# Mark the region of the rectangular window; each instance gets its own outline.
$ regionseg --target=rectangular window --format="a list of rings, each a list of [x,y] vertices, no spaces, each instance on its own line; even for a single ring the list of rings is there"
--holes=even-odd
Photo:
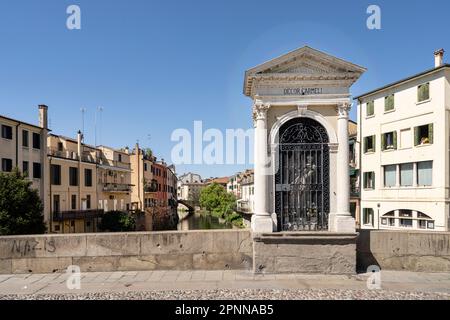
[[[24,176],[29,177],[29,162],[27,161],[23,161],[22,166],[22,172]]]
[[[413,147],[412,146],[412,140],[411,133],[411,129],[408,128],[400,131],[400,139],[401,149],[405,149]]]
[[[413,220],[411,219],[400,219],[400,227],[411,228],[412,228],[413,224]]]
[[[40,138],[41,138],[40,134],[36,133],[33,133],[33,148],[36,149],[40,149]]]
[[[89,209],[91,208],[91,195],[87,195],[86,198],[86,208]]]
[[[385,112],[387,112],[391,111],[395,109],[395,101],[394,94],[385,97]]]
[[[419,86],[418,87],[418,102],[422,102],[430,99],[430,83],[426,83]]]
[[[364,137],[364,153],[375,152],[375,136]]]
[[[369,101],[371,102],[367,102],[366,107],[366,116],[369,117],[374,115],[374,101]]]
[[[420,186],[431,186],[432,184],[432,161],[427,161],[425,162],[419,162],[417,165],[418,175],[417,180],[418,178],[417,184]]]
[[[11,172],[12,170],[12,159],[2,158],[2,171],[5,172]]]
[[[144,171],[147,171],[147,163],[144,163]]]
[[[387,165],[389,166],[384,166],[384,186],[387,187],[395,187],[396,185],[396,180],[397,166],[395,165]]]
[[[389,226],[394,227],[395,227],[395,218],[390,218],[388,219],[389,223]]]
[[[72,186],[78,186],[78,169],[75,167],[70,167],[69,170],[69,185]]]
[[[29,147],[29,132],[26,130],[22,130],[22,146],[25,147]]]
[[[426,229],[427,227],[427,221],[425,220],[420,220],[419,219],[418,224],[419,229]]]
[[[92,169],[86,169],[84,170],[85,176],[85,186],[87,187],[91,187],[92,185]]]
[[[395,130],[394,132],[390,132],[382,134],[381,136],[382,142],[381,140],[382,146],[382,150],[393,150],[397,149],[397,133]]]
[[[400,167],[400,185],[404,187],[413,186],[413,165],[412,163],[409,163],[405,164],[401,164]]]
[[[33,163],[33,178],[36,179],[40,179],[42,174],[41,169],[41,164],[39,163]]]
[[[373,172],[365,172],[364,175],[364,188],[367,189],[374,189],[375,187],[375,173]]]
[[[72,196],[71,194],[71,208],[72,210],[76,210],[77,206],[77,197],[74,193]]]
[[[122,162],[122,156],[120,153],[118,156],[118,161],[121,162]]]
[[[417,127],[414,128],[414,133],[415,137],[414,146],[431,144],[433,143],[433,124],[427,124],[429,125],[424,125]]]
[[[373,226],[374,216],[374,212],[372,208],[364,208],[363,211],[363,223],[364,225],[368,225]]]
[[[62,142],[58,142],[57,147],[59,152],[62,152],[63,150],[63,143]]]
[[[61,185],[61,166],[52,164],[50,168],[50,172],[51,184],[54,185]]]
[[[12,127],[7,125],[3,125],[1,126],[2,132],[2,138],[12,140]]]

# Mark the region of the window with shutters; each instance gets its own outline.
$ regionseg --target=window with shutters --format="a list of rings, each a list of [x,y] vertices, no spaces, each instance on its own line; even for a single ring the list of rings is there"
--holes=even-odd
[[[419,85],[418,88],[418,102],[421,102],[426,101],[430,99],[430,83],[424,83],[426,84]]]
[[[12,170],[12,159],[4,158],[2,158],[2,171],[5,172],[11,172]]]
[[[374,220],[374,210],[371,208],[363,208],[363,223],[364,225],[368,225],[373,226]]]
[[[22,130],[22,146],[25,147],[29,147],[29,132],[26,130]]]
[[[425,125],[419,126],[414,128],[414,145],[416,146],[432,144],[433,142],[433,124],[427,124],[429,125]]]
[[[36,133],[35,133],[32,134],[33,144],[33,148],[36,149],[40,149],[40,143],[41,145],[40,141],[41,137],[40,134]]]
[[[52,164],[50,168],[50,172],[51,184],[54,185],[61,185],[61,166],[59,165]]]
[[[7,125],[3,125],[1,126],[2,134],[2,138],[10,140],[12,140],[13,135],[12,128],[12,127]]]
[[[394,94],[385,97],[385,112],[389,112],[394,110],[395,108],[395,101]]]
[[[27,161],[23,161],[22,166],[22,172],[24,176],[29,177],[29,162]]]
[[[33,163],[33,178],[36,179],[40,179],[41,177],[42,172],[41,169],[41,164],[39,163]]]
[[[374,101],[371,101],[366,103],[366,116],[369,117],[374,115]]]
[[[375,173],[373,172],[365,172],[363,175],[363,183],[364,189],[369,190],[375,189]]]
[[[382,149],[383,151],[388,150],[396,150],[397,148],[397,133],[395,130],[394,132],[390,132],[382,134],[381,139],[382,139],[381,144],[382,142]]]
[[[364,137],[364,153],[376,152],[375,151],[375,136]]]
[[[69,185],[72,186],[78,186],[78,168],[74,167],[70,167],[69,170]]]

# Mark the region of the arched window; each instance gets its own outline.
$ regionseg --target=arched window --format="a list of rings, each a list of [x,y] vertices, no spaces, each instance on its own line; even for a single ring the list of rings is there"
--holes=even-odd
[[[385,214],[380,218],[380,222],[382,226],[386,227],[390,227],[411,228],[415,227],[418,229],[435,229],[435,223],[433,219],[429,216],[421,212],[407,209],[400,209],[391,211]],[[415,226],[414,221],[418,221]],[[398,215],[395,213],[398,212]]]

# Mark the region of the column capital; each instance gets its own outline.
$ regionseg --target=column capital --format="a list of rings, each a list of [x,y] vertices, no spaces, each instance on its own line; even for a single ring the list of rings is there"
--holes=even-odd
[[[349,112],[351,109],[351,102],[350,104],[349,102],[339,103],[336,109],[338,113],[339,118],[348,118],[349,116]]]
[[[269,110],[270,106],[270,104],[263,104],[263,103],[259,101],[255,101],[255,103],[253,107],[253,119],[254,121],[261,120],[265,120],[267,116],[267,111]]]

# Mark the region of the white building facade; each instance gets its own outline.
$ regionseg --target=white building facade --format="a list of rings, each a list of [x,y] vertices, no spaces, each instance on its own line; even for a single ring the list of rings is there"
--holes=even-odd
[[[360,220],[362,229],[378,229],[444,231],[449,231],[450,193],[450,156],[449,152],[450,140],[450,66],[442,63],[443,50],[435,53],[435,68],[357,97],[358,103],[358,120],[359,124],[358,137],[361,148],[360,170],[362,179]]]
[[[252,99],[255,130],[254,171],[254,214],[252,218],[252,231],[256,233],[269,233],[275,231],[289,231],[316,230],[355,233],[355,220],[351,217],[349,207],[349,157],[348,134],[348,114],[351,106],[350,87],[365,72],[364,68],[308,47],[303,47],[246,71],[244,83],[244,94]]]

